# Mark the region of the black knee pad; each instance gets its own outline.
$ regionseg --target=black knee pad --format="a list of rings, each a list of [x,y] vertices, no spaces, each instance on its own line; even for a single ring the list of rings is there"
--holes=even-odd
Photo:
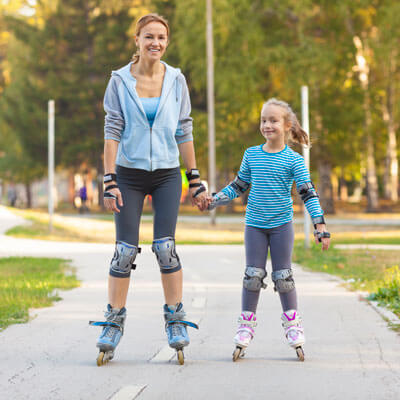
[[[263,282],[263,279],[267,276],[267,272],[262,268],[251,266],[246,266],[244,279],[243,280],[243,287],[250,291],[258,291],[262,288],[266,289],[267,285]]]
[[[295,282],[294,284],[292,269],[288,268],[286,269],[282,269],[272,272],[272,279],[275,285],[274,290],[280,293],[285,293],[289,292],[295,288]]]
[[[122,241],[117,241],[116,244],[114,255],[111,261],[110,268],[109,272],[111,276],[123,278],[129,277],[131,273],[131,270],[136,268],[134,261],[138,253],[140,253],[140,248]]]
[[[179,271],[182,268],[180,262],[178,255],[176,253],[175,245],[175,241],[173,237],[164,237],[153,241],[152,250],[155,254],[157,258],[160,268],[161,273],[167,274]]]

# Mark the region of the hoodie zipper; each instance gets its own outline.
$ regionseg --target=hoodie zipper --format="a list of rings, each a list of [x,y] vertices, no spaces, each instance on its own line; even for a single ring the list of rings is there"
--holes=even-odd
[[[150,171],[153,171],[152,166],[152,128],[150,125]]]

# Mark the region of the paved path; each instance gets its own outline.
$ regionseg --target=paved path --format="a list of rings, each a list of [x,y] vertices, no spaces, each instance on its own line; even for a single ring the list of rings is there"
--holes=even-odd
[[[158,269],[149,246],[144,246],[142,254],[137,258],[138,267],[135,273],[127,306],[128,314],[125,334],[118,349],[115,360],[100,369],[95,363],[97,353],[95,342],[100,330],[88,325],[88,320],[102,317],[102,310],[105,306],[107,269],[113,246],[81,243],[63,243],[16,239],[0,236],[0,256],[12,255],[57,256],[71,259],[83,284],[80,288],[62,293],[63,300],[48,308],[34,311],[36,317],[27,324],[12,326],[0,333],[0,398],[17,400],[134,399],[279,399],[398,400],[400,396],[400,336],[387,328],[386,324],[372,308],[358,299],[357,295],[339,286],[338,281],[324,274],[311,273],[295,267],[296,282],[307,337],[305,363],[297,362],[294,351],[286,345],[280,322],[280,305],[270,285],[263,293],[259,308],[257,334],[245,359],[235,363],[231,362],[232,341],[239,309],[244,257],[243,246],[178,246],[185,270],[184,302],[190,319],[200,321],[200,331],[190,330],[192,343],[185,353],[185,366],[178,366],[167,348],[161,313],[163,301]],[[0,206],[0,230],[15,223],[15,218]]]

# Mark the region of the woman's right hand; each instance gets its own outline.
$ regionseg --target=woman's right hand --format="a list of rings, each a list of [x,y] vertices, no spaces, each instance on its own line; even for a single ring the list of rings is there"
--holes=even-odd
[[[119,189],[120,188],[114,188],[109,190],[103,193],[108,193],[112,195],[113,196],[106,197],[105,195],[104,200],[104,205],[106,209],[106,210],[119,213],[120,209],[116,206],[122,207],[123,205],[122,195]]]

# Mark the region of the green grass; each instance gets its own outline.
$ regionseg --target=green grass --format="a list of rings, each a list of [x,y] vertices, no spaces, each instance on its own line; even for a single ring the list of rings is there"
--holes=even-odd
[[[53,302],[61,299],[56,289],[71,289],[79,285],[79,281],[77,280],[72,268],[68,266],[66,260],[46,258],[16,257],[10,257],[6,258],[0,258],[0,330],[12,324],[28,322],[29,316],[29,309],[50,306]]]
[[[327,251],[322,252],[321,247],[313,243],[310,249],[305,249],[302,241],[296,241],[293,254],[293,261],[300,264],[305,267],[314,271],[325,272],[339,277],[345,280],[349,288],[357,290],[368,291],[370,294],[369,299],[379,301],[381,305],[386,306],[400,317],[400,271],[398,265],[400,257],[400,251],[392,250],[347,250],[337,249],[333,246]]]
[[[362,237],[358,237],[348,238],[340,237],[340,235],[336,235],[334,240],[336,245],[337,244],[362,244],[360,245],[369,244],[389,244],[400,245],[400,237],[396,236],[390,237],[378,237],[374,236],[366,238]]]

